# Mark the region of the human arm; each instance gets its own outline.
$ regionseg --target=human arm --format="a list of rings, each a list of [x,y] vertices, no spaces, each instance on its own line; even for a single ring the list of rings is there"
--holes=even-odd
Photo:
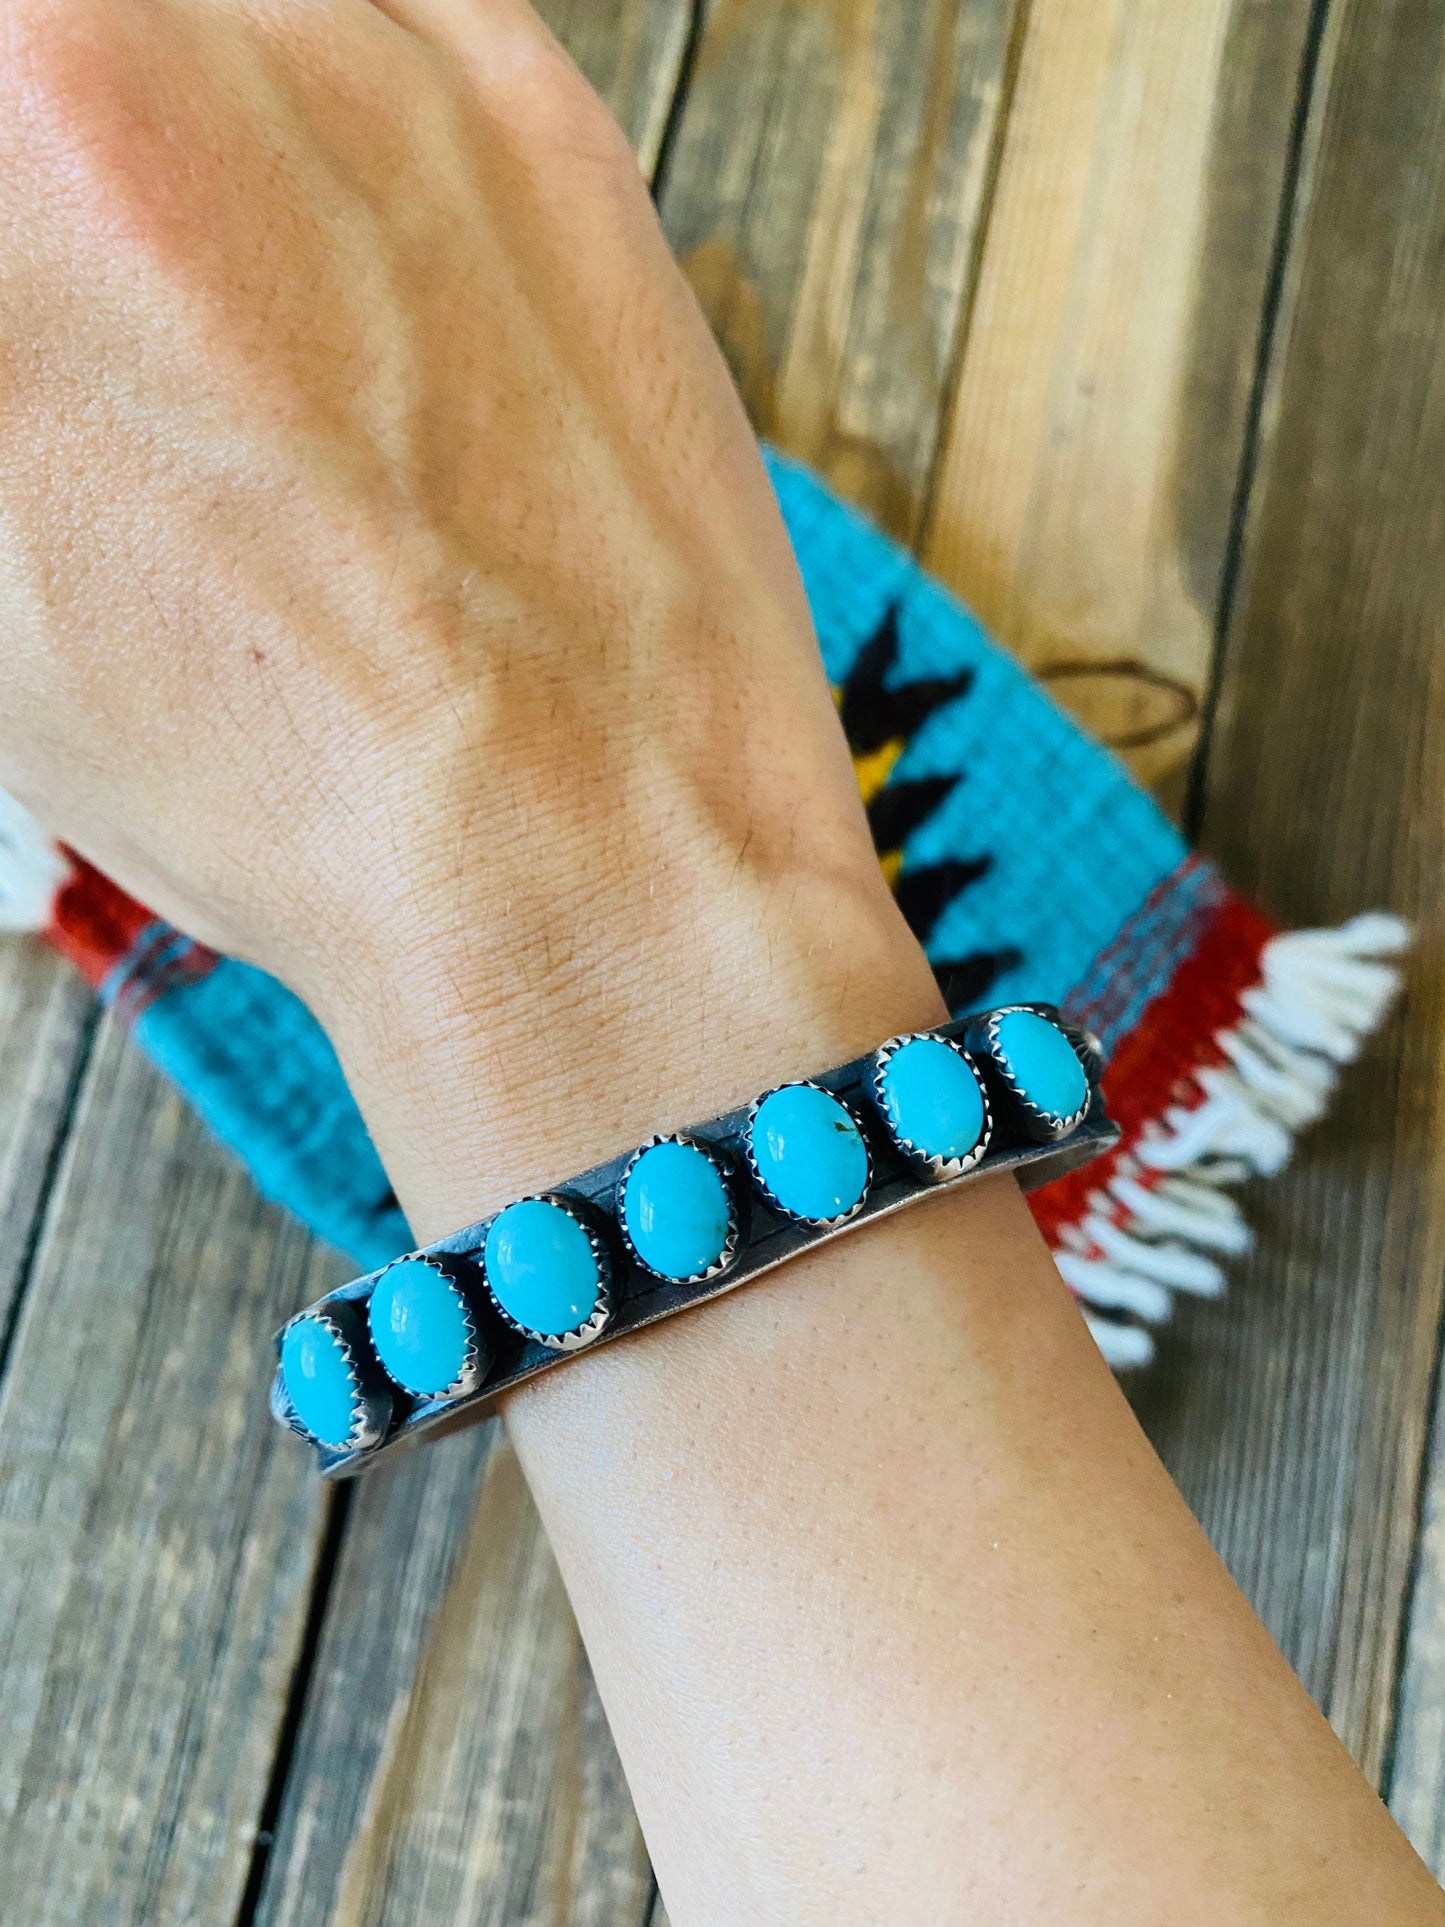
[[[185,926],[286,976],[324,1017],[419,1236],[434,1236],[523,1190],[937,1016],[930,977],[878,877],[784,540],[749,435],[616,131],[520,5],[219,4],[219,0],[9,0],[0,207],[0,601],[8,640],[4,775],[50,824]],[[678,1927],[736,1921],[1017,1920],[1438,1920],[1440,1900],[1223,1575],[1128,1417],[1010,1188],[995,1185],[856,1234],[722,1303],[566,1367],[511,1401],[507,1416],[564,1565]]]

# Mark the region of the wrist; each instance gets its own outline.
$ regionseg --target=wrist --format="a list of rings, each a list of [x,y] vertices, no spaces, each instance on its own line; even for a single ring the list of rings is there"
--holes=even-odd
[[[930,970],[871,860],[857,870],[800,870],[763,877],[744,862],[720,888],[694,867],[695,888],[609,892],[604,915],[591,915],[581,899],[571,928],[534,938],[542,953],[523,968],[484,916],[457,915],[426,937],[400,943],[371,985],[338,983],[320,1009],[417,1237],[424,1240],[640,1142],[654,1131],[676,1129],[729,1108],[773,1084],[848,1060],[899,1031],[937,1023],[945,1014]]]

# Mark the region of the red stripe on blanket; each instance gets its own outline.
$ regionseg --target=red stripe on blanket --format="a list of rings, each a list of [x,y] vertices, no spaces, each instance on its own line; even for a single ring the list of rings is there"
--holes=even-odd
[[[96,990],[119,964],[130,955],[143,931],[155,922],[154,913],[132,898],[81,857],[66,850],[72,873],[56,895],[46,939],[80,971]]]
[[[96,990],[104,992],[121,1021],[132,1025],[158,998],[170,991],[202,980],[220,961],[218,954],[173,928],[73,852],[66,850],[72,873],[57,895],[45,937],[70,960]]]
[[[1089,1195],[1106,1183],[1143,1130],[1176,1103],[1192,1107],[1205,1100],[1191,1080],[1199,1068],[1228,1061],[1215,1041],[1216,1032],[1237,1026],[1243,1015],[1239,996],[1261,978],[1261,952],[1276,929],[1235,893],[1227,890],[1191,952],[1177,968],[1167,987],[1149,1004],[1138,1024],[1119,1042],[1101,1080],[1107,1108],[1123,1133],[1116,1150],[1030,1195],[1031,1209],[1047,1240],[1055,1244],[1060,1229],[1085,1217]]]

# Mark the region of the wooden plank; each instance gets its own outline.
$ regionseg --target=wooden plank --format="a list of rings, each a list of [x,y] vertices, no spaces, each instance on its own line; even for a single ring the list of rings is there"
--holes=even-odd
[[[379,1469],[359,1484],[257,1918],[258,1927],[295,1927],[314,1922],[483,1927],[606,1927],[643,1921],[653,1886],[647,1859],[551,1552],[510,1449],[492,1427],[448,1439]]]
[[[1203,0],[1185,7],[1140,0],[1033,0],[977,288],[924,545],[924,559],[1098,736],[1112,744],[1170,808],[1179,804],[1211,670],[1221,581],[1311,0]]]
[[[825,4],[710,0],[689,96],[659,201],[664,225],[727,355],[758,431],[812,464],[889,529],[911,541],[918,528],[986,200],[1018,0],[825,0]]]
[[[1384,901],[1420,921],[1404,1013],[1348,1078],[1334,1120],[1308,1140],[1290,1173],[1247,1201],[1262,1241],[1229,1306],[1181,1318],[1167,1367],[1146,1395],[1151,1427],[1172,1470],[1312,1692],[1373,1777],[1384,1770],[1445,1279],[1445,961],[1439,939],[1445,896],[1445,528],[1440,492],[1445,436],[1445,11],[1404,0],[1340,0],[1331,13],[1307,144],[1297,224],[1207,783],[1206,841],[1240,883],[1287,921],[1326,922]],[[1403,1754],[1394,1789],[1401,1811],[1419,1812]],[[1444,1681],[1411,1682],[1438,1705]]]
[[[1373,617],[1361,641],[1361,675],[1379,692],[1357,740],[1356,757],[1402,795],[1402,832],[1392,863],[1420,926],[1395,1124],[1397,1150],[1410,1176],[1393,1216],[1387,1262],[1407,1272],[1402,1288],[1416,1302],[1406,1421],[1401,1440],[1400,1538],[1411,1503],[1427,1373],[1433,1357],[1436,1399],[1416,1545],[1416,1572],[1405,1627],[1386,1789],[1392,1809],[1438,1877],[1445,1878],[1445,1383],[1440,1374],[1441,1290],[1445,1259],[1445,1201],[1439,1176],[1445,1131],[1445,963],[1439,943],[1445,851],[1445,698],[1440,671],[1445,635],[1445,531],[1438,502],[1445,440],[1445,24],[1438,10],[1393,4],[1372,15],[1357,5],[1342,16],[1336,36],[1341,108],[1372,131],[1365,179],[1335,181],[1342,200],[1348,187],[1352,250],[1336,244],[1338,289],[1355,324],[1358,377],[1368,377],[1369,416],[1354,406],[1333,424],[1333,452],[1347,460],[1346,436],[1365,428],[1353,584]],[[1363,653],[1383,635],[1394,643],[1379,668]],[[1392,1542],[1391,1579],[1405,1556]],[[1359,277],[1376,276],[1373,304]],[[1392,1643],[1378,1658],[1381,1670],[1395,1658]]]
[[[1416,1552],[1416,1570],[1405,1630],[1393,1747],[1384,1782],[1392,1811],[1438,1879],[1445,1880],[1445,1418],[1441,1398],[1445,1380],[1437,1388]]]
[[[248,1873],[255,1831],[302,1632],[324,1505],[302,1459],[269,1419],[262,1396],[275,1324],[337,1277],[299,1230],[259,1203],[248,1182],[135,1049],[107,1027],[87,1074],[0,1396],[0,1845],[6,1917],[36,1927],[65,1923],[201,1927],[232,1922]]]
[[[74,973],[35,939],[8,936],[0,940],[0,1335],[9,1332],[32,1247],[31,1233],[51,1177],[73,1090],[90,1038],[92,999]]]

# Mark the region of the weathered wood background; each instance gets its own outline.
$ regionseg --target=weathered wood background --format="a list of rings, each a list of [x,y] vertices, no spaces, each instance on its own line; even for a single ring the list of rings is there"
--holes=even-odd
[[[1287,1175],[1248,1200],[1261,1242],[1226,1303],[1183,1312],[1137,1403],[1180,1484],[1295,1665],[1437,1870],[1445,1868],[1445,1451],[1435,1406],[1445,1264],[1445,490],[1445,0],[553,0],[548,15],[620,115],[654,181],[663,218],[759,425],[910,543],[1281,919],[1320,922],[1386,902],[1420,923],[1405,1005]],[[56,961],[13,943],[0,952],[0,1911],[5,1927],[476,1927],[638,1927],[661,1920],[644,1851],[558,1578],[511,1456],[490,1431],[452,1440],[326,1496],[260,1400],[272,1326],[337,1276],[337,1264],[271,1211]]]

